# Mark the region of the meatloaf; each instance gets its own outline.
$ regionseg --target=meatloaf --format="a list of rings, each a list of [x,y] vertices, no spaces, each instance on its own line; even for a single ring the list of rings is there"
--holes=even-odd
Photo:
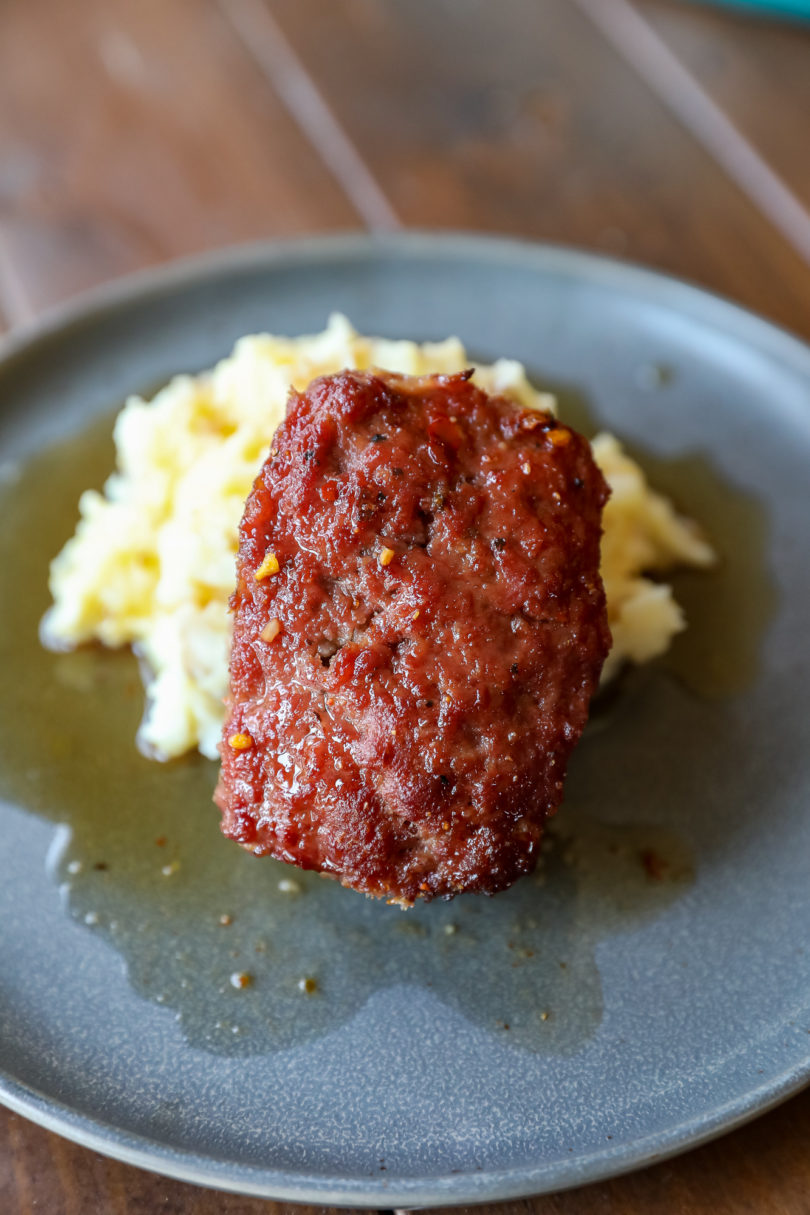
[[[317,379],[291,400],[247,503],[240,530],[229,699],[217,793],[225,834],[252,851],[333,876],[349,887],[402,904],[469,891],[495,894],[535,867],[544,823],[560,804],[567,760],[582,731],[610,640],[599,568],[600,518],[608,490],[585,439],[554,418],[477,389],[468,373],[421,378],[349,371]]]

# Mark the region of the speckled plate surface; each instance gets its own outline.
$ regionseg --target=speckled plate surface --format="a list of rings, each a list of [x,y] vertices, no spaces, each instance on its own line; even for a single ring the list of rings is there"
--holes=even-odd
[[[129,280],[54,316],[35,336],[9,344],[0,371],[2,450],[0,804],[0,1097],[16,1110],[100,1151],[194,1182],[290,1200],[392,1207],[501,1199],[574,1185],[647,1163],[718,1134],[800,1088],[810,1073],[810,768],[808,688],[810,351],[765,323],[695,289],[639,270],[563,250],[472,238],[412,234],[376,240],[353,236],[237,251]],[[36,644],[49,557],[73,529],[78,490],[101,482],[110,464],[109,418],[126,394],[210,365],[243,333],[265,329],[294,333],[321,329],[330,310],[343,309],[361,330],[426,339],[457,332],[478,357],[515,356],[562,397],[564,417],[590,430],[604,426],[624,437],[658,484],[705,524],[722,558],[717,572],[676,579],[693,624],[667,658],[629,679],[598,709],[572,764],[566,804],[540,874],[494,900],[472,899],[400,912],[305,875],[297,892],[282,889],[283,866],[250,858],[220,838],[209,798],[215,772],[206,760],[151,766],[131,745],[141,706],[136,669],[126,654],[45,655]]]

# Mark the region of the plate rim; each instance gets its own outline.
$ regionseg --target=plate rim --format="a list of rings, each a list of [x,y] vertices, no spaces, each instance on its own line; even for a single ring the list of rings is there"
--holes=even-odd
[[[511,1201],[574,1189],[657,1165],[748,1124],[804,1089],[810,1081],[810,1054],[802,1065],[787,1070],[742,1098],[720,1105],[690,1122],[688,1135],[683,1135],[683,1125],[639,1139],[630,1144],[593,1153],[580,1164],[575,1160],[531,1168],[446,1174],[391,1182],[382,1178],[355,1179],[315,1178],[306,1174],[217,1160],[182,1148],[171,1148],[84,1114],[21,1083],[0,1068],[0,1103],[45,1129],[107,1157],[144,1170],[201,1187],[274,1201],[366,1209],[398,1210]]]
[[[93,319],[96,314],[124,308],[136,298],[162,295],[234,270],[312,264],[330,259],[343,262],[388,253],[410,258],[428,254],[461,262],[473,256],[503,265],[507,261],[537,270],[556,271],[565,275],[615,287],[618,278],[625,289],[680,312],[676,297],[700,310],[715,327],[723,330],[733,322],[735,339],[739,339],[739,325],[750,332],[758,347],[796,367],[800,375],[810,375],[810,341],[723,295],[692,280],[634,262],[560,243],[461,229],[409,229],[393,232],[369,232],[353,229],[297,237],[240,242],[176,258],[120,275],[85,289],[44,308],[41,314],[0,335],[0,365],[23,354],[33,345]]]
[[[41,315],[0,338],[0,369],[55,337],[65,336],[72,327],[92,325],[95,318],[241,270],[268,270],[325,263],[350,263],[389,255],[404,261],[429,255],[444,260],[510,264],[613,288],[705,323],[751,345],[810,383],[810,346],[788,330],[693,282],[632,263],[563,245],[467,231],[411,230],[391,233],[341,232],[290,239],[252,241],[181,258],[110,280],[46,309]],[[572,1159],[543,1165],[436,1175],[429,1178],[332,1178],[218,1159],[128,1132],[105,1120],[81,1112],[21,1082],[5,1068],[0,1068],[0,1103],[49,1130],[114,1159],[185,1182],[229,1192],[293,1202],[358,1207],[407,1207],[505,1201],[573,1188],[656,1164],[737,1128],[780,1104],[810,1083],[810,1050],[804,1059],[743,1094],[661,1132]]]

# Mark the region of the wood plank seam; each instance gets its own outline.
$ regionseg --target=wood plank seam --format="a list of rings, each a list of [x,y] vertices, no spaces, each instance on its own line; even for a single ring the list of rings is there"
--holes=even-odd
[[[746,194],[806,262],[810,265],[810,214],[796,196],[672,52],[647,21],[628,0],[573,0],[582,13],[590,19],[604,37],[692,135],[698,140],[742,191]]]
[[[261,0],[217,0],[220,9],[279,97],[367,225],[372,231],[391,231],[403,227],[399,217],[354,144],[340,124],[273,17]]]

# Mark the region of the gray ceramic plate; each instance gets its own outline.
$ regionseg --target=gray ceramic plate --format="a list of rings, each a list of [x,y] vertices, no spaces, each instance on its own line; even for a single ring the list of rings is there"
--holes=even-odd
[[[248,249],[132,279],[58,315],[32,337],[10,344],[0,371],[3,468],[0,572],[4,684],[0,734],[0,923],[1,1096],[10,1106],[74,1139],[131,1162],[199,1183],[298,1201],[397,1206],[500,1199],[579,1184],[655,1160],[730,1128],[799,1088],[810,1074],[810,804],[807,605],[810,601],[807,496],[810,461],[810,352],[789,336],[713,297],[650,273],[563,250],[472,238],[411,234],[378,240],[350,237]],[[631,678],[597,711],[572,765],[566,805],[541,874],[493,900],[471,899],[401,912],[306,876],[297,895],[279,890],[283,867],[251,858],[218,837],[208,762],[150,765],[131,746],[141,704],[136,670],[125,654],[45,655],[36,644],[48,558],[74,527],[76,494],[108,471],[110,413],[127,393],[212,364],[243,333],[265,329],[294,333],[316,330],[339,307],[364,331],[429,338],[457,332],[478,357],[515,356],[560,393],[567,417],[587,429],[605,425],[624,437],[658,483],[704,523],[722,557],[717,571],[676,580],[693,622],[668,659]],[[243,990],[229,982],[240,971],[254,978]]]

